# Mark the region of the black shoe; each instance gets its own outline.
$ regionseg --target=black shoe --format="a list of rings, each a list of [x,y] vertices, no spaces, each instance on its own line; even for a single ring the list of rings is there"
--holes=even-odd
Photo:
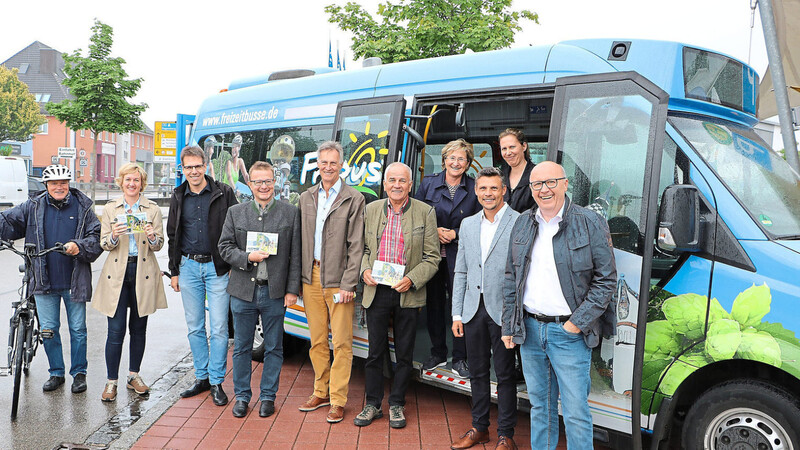
[[[460,378],[465,379],[470,378],[470,374],[468,365],[466,360],[459,360],[453,362],[452,368],[454,373]]]
[[[232,415],[239,418],[247,416],[248,406],[248,402],[241,400],[236,400],[235,404],[232,409]]]
[[[71,392],[75,394],[85,392],[87,389],[86,376],[84,373],[80,373],[75,376],[71,388]]]
[[[43,391],[48,392],[53,391],[65,383],[65,376],[50,376],[43,386]],[[85,389],[85,383],[84,385],[84,391]]]
[[[210,390],[211,386],[208,379],[201,380],[196,380],[194,385],[190,388],[180,393],[180,397],[185,398],[192,397],[206,391]]]
[[[259,417],[268,417],[274,414],[275,410],[274,401],[266,400],[261,402],[259,413]]]
[[[227,404],[229,400],[227,396],[223,390],[221,384],[216,385],[211,385],[210,390],[213,401],[215,405],[219,406],[223,406]]]
[[[423,370],[431,371],[439,367],[444,367],[447,362],[447,358],[442,358],[432,355],[426,359],[422,366]]]

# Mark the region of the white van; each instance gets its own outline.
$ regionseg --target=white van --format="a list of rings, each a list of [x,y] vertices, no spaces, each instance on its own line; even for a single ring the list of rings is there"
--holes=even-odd
[[[6,209],[20,204],[28,198],[28,190],[27,171],[24,161],[20,159],[11,157],[0,157],[0,210]]]

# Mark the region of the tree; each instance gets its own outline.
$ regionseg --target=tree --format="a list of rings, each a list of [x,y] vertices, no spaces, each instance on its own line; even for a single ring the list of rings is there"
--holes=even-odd
[[[338,24],[339,29],[352,32],[354,36],[351,48],[355,57],[379,57],[385,62],[395,62],[464,53],[468,48],[476,52],[506,48],[514,42],[514,34],[521,29],[520,20],[526,19],[538,24],[538,14],[528,10],[510,11],[512,0],[401,0],[396,4],[389,2],[379,4],[377,12],[379,19],[373,17],[359,4],[349,1],[345,6],[329,5],[324,8],[329,15],[329,22]]]
[[[122,58],[110,56],[113,39],[113,28],[95,19],[87,57],[82,57],[80,48],[71,54],[64,54],[65,67],[64,71],[67,76],[63,83],[74,98],[65,100],[57,104],[47,103],[47,110],[58,119],[74,130],[87,129],[94,133],[94,142],[92,147],[90,160],[94,166],[98,138],[101,132],[122,133],[141,130],[145,127],[139,117],[148,107],[144,103],[136,105],[129,103],[128,99],[135,95],[142,83],[142,78],[127,79],[128,75],[122,66],[126,62]],[[92,173],[92,201],[95,197],[96,176]]]
[[[10,140],[21,141],[26,141],[37,131],[38,127],[48,120],[40,113],[40,109],[34,97],[29,91],[27,85],[18,79],[18,69],[14,68],[10,69],[0,65],[0,141]]]

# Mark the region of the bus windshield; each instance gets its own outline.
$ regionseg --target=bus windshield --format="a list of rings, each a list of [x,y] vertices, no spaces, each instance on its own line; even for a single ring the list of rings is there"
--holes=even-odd
[[[800,176],[751,129],[728,122],[710,120],[706,118],[678,116],[671,116],[670,121],[688,140],[702,158],[706,161],[764,230],[774,238],[796,238],[800,233]]]

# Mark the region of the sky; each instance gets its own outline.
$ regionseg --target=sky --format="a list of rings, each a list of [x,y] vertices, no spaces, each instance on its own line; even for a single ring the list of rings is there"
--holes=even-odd
[[[141,118],[152,129],[155,121],[172,121],[177,113],[194,114],[204,98],[226,88],[232,80],[286,69],[322,67],[327,65],[329,38],[332,42],[335,65],[337,42],[341,52],[346,52],[346,70],[358,70],[361,61],[352,61],[349,35],[327,21],[323,6],[333,3],[344,5],[344,0],[322,0],[260,1],[227,0],[223,2],[174,0],[125,2],[77,0],[72,2],[41,0],[32,3],[12,0],[3,5],[3,32],[0,41],[0,63],[37,40],[64,53],[87,48],[95,17],[115,29],[112,56],[123,57],[129,77],[143,77],[142,87],[133,101],[150,105]],[[540,24],[524,21],[512,47],[551,44],[570,39],[597,38],[672,40],[719,51],[751,64],[763,76],[767,66],[763,35],[757,10],[751,45],[750,0],[546,0],[514,0],[513,9],[526,8],[540,14]],[[379,0],[356,0],[374,13]]]

